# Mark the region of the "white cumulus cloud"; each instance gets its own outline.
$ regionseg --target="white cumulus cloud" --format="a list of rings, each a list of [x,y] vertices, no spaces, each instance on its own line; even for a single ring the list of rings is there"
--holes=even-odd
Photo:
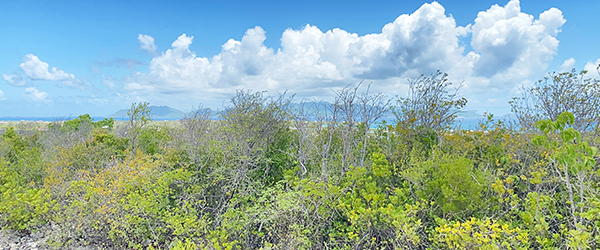
[[[600,79],[599,70],[600,72],[600,59],[599,59],[595,62],[587,62],[585,66],[584,67],[584,71],[585,69],[588,73],[586,75],[586,76],[591,78]]]
[[[395,21],[384,26],[381,33],[362,36],[339,29],[335,29],[324,32],[314,26],[307,25],[300,30],[287,29],[281,36],[281,50],[276,51],[265,46],[266,32],[260,27],[249,29],[240,41],[231,39],[224,44],[220,53],[212,58],[196,57],[195,53],[188,49],[194,38],[183,33],[171,46],[173,47],[151,61],[149,74],[133,74],[131,81],[139,85],[151,85],[164,92],[173,93],[187,91],[191,89],[201,89],[215,92],[230,91],[236,88],[271,89],[281,90],[310,88],[315,86],[330,87],[344,86],[356,79],[382,79],[401,76],[410,71],[419,72],[430,72],[440,69],[449,69],[454,61],[461,60],[462,47],[458,46],[458,37],[465,34],[467,29],[463,27],[457,27],[453,18],[446,15],[443,7],[435,2],[431,4],[425,4],[414,13],[400,16]]]
[[[40,91],[34,87],[29,87],[25,89],[25,91],[24,95],[35,101],[45,101],[48,95],[46,92],[42,91]]]
[[[157,47],[154,43],[154,38],[148,35],[143,34],[139,34],[138,36],[138,40],[140,45],[140,48],[149,53],[153,55],[156,54],[157,51]]]
[[[16,86],[22,86],[26,85],[26,81],[18,74],[14,73],[16,74],[6,75],[8,74],[2,74],[3,79],[8,83],[11,85]]]
[[[48,63],[42,61],[36,56],[32,54],[28,54],[24,56],[23,61],[20,66],[28,76],[35,80],[55,80],[60,81],[74,79],[75,76],[66,72],[55,67],[49,70],[49,66]]]
[[[519,0],[513,0],[503,7],[496,5],[485,11],[479,13],[472,28],[472,38],[471,45],[479,57],[474,66],[474,74],[478,76],[491,77],[497,74],[505,74],[505,77],[525,77],[534,72],[545,69],[557,50],[559,42],[556,37],[561,27],[565,22],[561,11],[554,7],[540,14],[537,20],[531,15],[521,12]]]
[[[3,91],[1,89],[0,91],[0,100],[5,100],[6,99]]]
[[[222,45],[221,52],[213,57],[199,57],[189,48],[195,38],[186,34],[179,36],[165,52],[152,58],[148,73],[135,72],[124,78],[125,89],[140,94],[176,94],[201,100],[208,95],[233,93],[240,88],[259,90],[284,91],[317,95],[332,95],[328,89],[341,87],[364,80],[373,81],[372,90],[394,94],[404,94],[406,89],[406,79],[440,70],[448,72],[454,80],[465,80],[464,91],[477,96],[483,92],[496,96],[512,89],[532,75],[543,73],[558,49],[558,41],[556,37],[565,21],[560,10],[552,8],[540,14],[537,19],[532,15],[521,12],[519,0],[513,0],[504,6],[495,5],[479,13],[473,23],[463,27],[457,25],[453,17],[437,2],[423,5],[413,13],[401,15],[390,23],[384,25],[380,32],[361,36],[341,29],[323,31],[312,25],[307,25],[300,29],[287,29],[281,36],[281,48],[276,50],[265,46],[266,32],[259,26],[247,30],[240,40],[231,39]],[[153,38],[146,35],[140,35],[138,39],[145,50],[155,50]],[[459,42],[461,38],[470,39],[472,51],[467,51]],[[484,103],[490,96],[481,96],[481,100],[474,98],[474,102]]]
[[[570,72],[574,67],[574,65],[576,61],[575,59],[571,57],[563,62],[563,63],[560,67],[560,71],[563,72]]]
[[[23,57],[22,62],[20,65],[21,68],[25,73],[28,76],[33,80],[45,80],[60,81],[64,85],[72,87],[81,87],[81,81],[76,78],[74,74],[68,73],[55,67],[49,68],[49,64],[40,60],[38,57],[32,54],[28,54]]]

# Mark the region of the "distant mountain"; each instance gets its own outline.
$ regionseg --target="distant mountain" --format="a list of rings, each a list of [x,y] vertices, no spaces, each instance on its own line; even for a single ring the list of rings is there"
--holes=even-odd
[[[500,120],[511,121],[518,121],[518,120],[517,116],[512,113],[510,113],[500,116],[499,117]]]
[[[153,119],[180,119],[184,117],[185,113],[179,110],[166,106],[149,106],[151,113]],[[127,113],[128,109],[122,109],[113,114],[108,116],[109,118],[124,119],[128,118],[128,117]]]
[[[460,119],[484,119],[485,117],[474,110],[465,110],[467,111],[462,111],[457,114],[457,118]]]

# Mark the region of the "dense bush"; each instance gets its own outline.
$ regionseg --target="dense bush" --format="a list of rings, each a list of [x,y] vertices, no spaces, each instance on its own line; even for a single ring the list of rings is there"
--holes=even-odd
[[[210,110],[198,108],[179,122],[152,123],[145,103],[132,105],[129,122],[115,124],[110,120],[93,122],[88,114],[63,123],[53,122],[46,130],[27,133],[9,127],[0,138],[0,226],[24,235],[39,230],[48,230],[47,244],[56,249],[83,246],[101,249],[566,249],[598,248],[600,240],[600,174],[597,162],[598,150],[592,146],[596,138],[583,135],[573,127],[578,118],[570,113],[562,113],[551,119],[540,119],[535,124],[537,130],[512,130],[489,114],[477,130],[448,130],[447,126],[464,103],[454,92],[448,92],[446,76],[439,73],[413,82],[413,99],[402,99],[402,112],[412,116],[394,124],[384,123],[374,130],[373,123],[391,109],[383,95],[359,94],[359,87],[339,90],[332,105],[310,103],[313,107],[291,108],[291,97],[271,98],[260,92],[239,91],[215,121],[210,119]],[[415,104],[421,99],[442,105],[428,118],[424,106]],[[421,91],[449,96],[432,99]]]

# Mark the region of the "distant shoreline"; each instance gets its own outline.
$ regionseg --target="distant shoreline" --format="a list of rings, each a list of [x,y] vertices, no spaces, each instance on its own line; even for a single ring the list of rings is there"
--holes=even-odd
[[[47,122],[62,121],[71,120],[77,117],[78,116],[52,117],[12,117],[8,116],[4,117],[0,116],[0,121],[32,121]],[[162,121],[179,120],[182,118],[161,118],[153,117],[152,119],[156,121]],[[98,121],[107,118],[112,118],[110,117],[92,117],[93,121]],[[121,121],[125,121],[129,119],[125,117],[121,118],[115,118],[113,117],[114,120]]]
[[[30,122],[39,122],[48,123],[58,121],[64,121],[71,120],[75,118],[75,116],[69,117],[12,117],[8,116],[6,117],[0,117],[0,123],[15,122],[25,121]],[[454,129],[460,126],[461,129],[472,130],[476,130],[480,128],[479,124],[484,120],[480,118],[457,118],[455,122],[451,127]],[[177,121],[183,118],[159,118],[153,117],[152,120],[155,121]],[[129,119],[127,117],[117,118],[111,117],[116,121],[126,121]],[[106,118],[112,118],[110,117],[91,117],[95,121],[99,121]],[[372,124],[371,129],[377,129],[381,123],[377,122],[377,123]],[[499,120],[508,121],[505,119],[501,119]],[[392,123],[388,122],[388,124],[394,124]]]

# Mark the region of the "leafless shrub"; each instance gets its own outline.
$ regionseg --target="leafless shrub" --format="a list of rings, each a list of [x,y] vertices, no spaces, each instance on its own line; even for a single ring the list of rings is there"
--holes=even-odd
[[[576,72],[574,68],[571,72],[558,73],[554,72],[550,74],[542,80],[537,81],[535,86],[523,88],[521,97],[515,97],[510,101],[511,109],[518,119],[521,126],[526,129],[531,130],[535,130],[534,122],[543,119],[556,120],[559,114],[563,112],[571,112],[575,117],[575,121],[571,126],[579,131],[598,131],[600,123],[600,80],[596,79],[585,78],[587,71]]]

